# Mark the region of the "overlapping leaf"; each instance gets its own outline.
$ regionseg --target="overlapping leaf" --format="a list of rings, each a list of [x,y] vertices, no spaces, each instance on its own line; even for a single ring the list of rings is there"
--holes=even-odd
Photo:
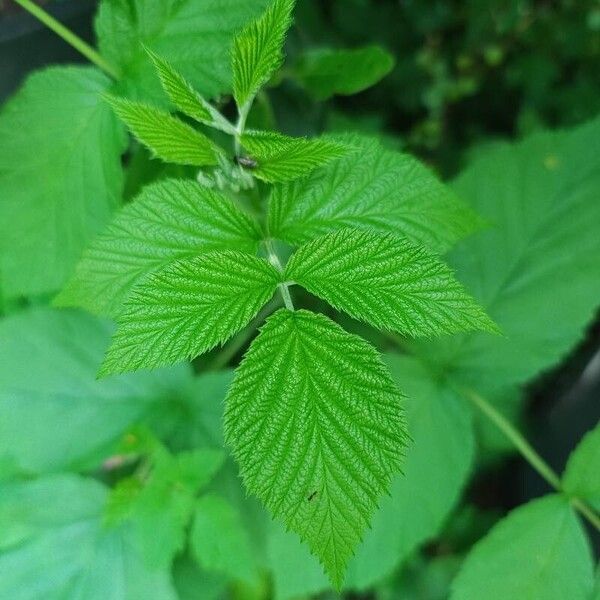
[[[565,491],[593,505],[596,510],[600,511],[600,423],[595,428],[587,433],[582,439],[569,458],[563,478],[563,483]]]
[[[305,311],[294,312],[283,309],[269,318],[239,367],[226,401],[225,428],[227,442],[232,447],[248,490],[259,497],[273,515],[279,518],[305,541],[322,562],[333,583],[340,587],[346,566],[370,521],[382,494],[386,492],[401,463],[405,437],[401,405],[401,395],[375,350],[363,340],[347,333],[326,317]]]
[[[317,49],[306,52],[301,57],[293,72],[295,77],[319,100],[324,100],[334,95],[349,95],[354,94],[374,85],[389,73],[394,65],[394,56],[379,46],[366,46],[361,48],[349,49]]]
[[[233,89],[235,100],[240,109],[247,104],[280,66],[283,60],[283,45],[287,31],[292,21],[292,11],[296,0],[272,0],[268,8],[261,16],[244,27],[235,37],[233,41],[232,57],[233,75]]]
[[[208,99],[232,90],[229,50],[234,34],[249,21],[258,16],[267,4],[266,0],[163,0],[101,0],[95,26],[102,55],[119,67],[124,76],[119,86],[127,95],[157,102],[165,98],[151,62],[143,47],[148,47],[167,59],[179,71]]]
[[[353,229],[343,229],[333,233],[320,237],[304,245],[293,255],[286,268],[285,278],[299,284],[339,309],[378,328],[413,336],[429,336],[474,329],[495,330],[493,323],[456,280],[447,266],[435,255],[401,237]]]
[[[0,459],[10,459],[18,472],[33,474],[69,469],[79,470],[100,465],[109,455],[110,449],[131,424],[144,420],[159,404],[163,409],[163,414],[177,414],[173,401],[192,381],[191,371],[184,366],[150,373],[129,375],[98,382],[95,375],[110,337],[110,325],[82,312],[38,308],[12,315],[0,323]]]
[[[265,181],[272,182],[284,182],[308,175],[316,168],[324,165],[353,151],[352,146],[329,138],[294,138],[273,132],[249,131],[242,136],[242,144],[252,158],[257,164],[252,167],[252,174]]]
[[[107,77],[95,69],[79,67],[54,67],[32,74],[17,94],[3,108],[0,118],[0,260],[3,294],[6,298],[51,293],[61,288],[89,239],[108,222],[114,209],[119,205],[123,178],[120,158],[126,142],[124,129],[100,96],[112,84]]]
[[[126,525],[108,528],[104,526],[102,514],[107,494],[106,488],[94,480],[80,478],[73,475],[55,475],[31,481],[0,484],[0,528],[2,535],[0,542],[0,597],[13,599],[40,598],[55,600],[77,597],[92,600],[138,600],[142,598],[159,598],[163,600],[176,600],[177,596],[172,586],[170,574],[166,569],[150,569],[134,547],[131,529]]]
[[[423,355],[469,385],[499,387],[520,384],[553,365],[578,341],[599,304],[600,292],[600,203],[596,200],[600,177],[600,118],[571,131],[539,133],[516,145],[503,144],[485,154],[456,181],[455,187],[492,225],[456,248],[449,258],[460,279],[503,330],[505,337],[473,334],[422,346]]]
[[[356,151],[322,169],[314,171],[308,178],[296,182],[275,186],[270,199],[268,223],[271,236],[293,244],[300,244],[320,235],[345,227],[367,228],[382,233],[400,233],[437,251],[447,250],[453,243],[475,230],[480,224],[474,212],[464,204],[425,167],[412,157],[385,149],[376,139],[357,135],[347,135],[333,138],[343,143],[356,147]]]
[[[516,509],[500,522],[472,549],[453,585],[451,600],[480,600],[483,589],[488,600],[505,600],[509,598],[525,598],[551,600],[589,600],[594,584],[593,564],[590,549],[583,529],[567,500],[553,495],[533,501]]]
[[[121,98],[106,96],[107,100],[117,115],[123,120],[134,135],[156,156],[167,162],[185,165],[202,166],[217,165],[220,149],[206,136],[172,115],[159,109],[140,103]]]
[[[209,253],[177,261],[140,282],[132,291],[118,320],[118,328],[100,371],[100,375],[105,375],[172,364],[198,355],[225,341],[250,321],[273,294],[280,279],[280,273],[266,260],[235,251]]]
[[[144,276],[177,259],[213,250],[233,248],[248,252],[256,252],[260,234],[258,226],[228,198],[222,194],[202,187],[191,181],[168,180],[145,187],[136,200],[122,209],[113,222],[87,249],[72,278],[56,300],[58,305],[81,306],[93,312],[103,314],[117,314],[124,299],[135,284]]]

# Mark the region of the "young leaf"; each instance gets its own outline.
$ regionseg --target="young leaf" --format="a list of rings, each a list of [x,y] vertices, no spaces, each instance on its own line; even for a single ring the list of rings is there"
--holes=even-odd
[[[311,174],[305,180],[274,186],[269,203],[268,227],[272,237],[297,245],[316,237],[343,227],[365,228],[382,233],[400,233],[437,251],[444,251],[460,238],[464,237],[479,227],[480,223],[474,212],[459,201],[454,193],[440,182],[420,163],[410,156],[385,149],[376,139],[357,135],[348,135],[331,138],[337,141],[355,147],[356,151]]]
[[[167,61],[147,48],[148,54],[158,74],[161,84],[167,95],[176,108],[189,117],[207,125],[218,128],[230,134],[234,133],[235,129],[211,104],[207,102],[179,72]]]
[[[405,444],[405,429],[401,406],[402,396],[375,350],[361,338],[349,334],[324,316],[302,310],[294,312],[282,309],[269,318],[242,361],[226,400],[225,425],[226,441],[232,448],[248,490],[260,498],[272,514],[301,536],[320,559],[334,585],[341,586],[346,566],[370,521],[381,496],[388,490],[392,477],[399,469]]]
[[[462,281],[505,333],[505,337],[474,334],[422,345],[423,354],[449,370],[466,385],[502,387],[521,384],[558,361],[580,340],[586,325],[593,317],[600,299],[600,202],[596,201],[600,177],[600,118],[573,130],[539,133],[517,144],[502,144],[488,151],[458,178],[454,186],[492,226],[458,246],[448,259]]]
[[[200,566],[207,571],[215,571],[221,573],[227,577],[252,583],[256,580],[257,575],[255,559],[248,534],[235,507],[224,498],[213,494],[207,494],[198,499],[195,506],[193,524],[190,540],[192,550]]]
[[[242,136],[242,144],[257,165],[252,168],[252,174],[261,179],[268,182],[284,182],[308,175],[311,171],[345,155],[353,150],[352,146],[331,139],[317,138],[313,139],[289,137],[275,132],[249,131]]]
[[[101,382],[94,377],[110,338],[110,325],[80,311],[55,310],[41,307],[20,312],[0,320],[0,456],[11,458],[20,471],[32,474],[72,469],[96,468],[109,456],[108,451],[131,425],[145,419],[159,405],[165,415],[173,416],[177,407],[171,400],[192,384],[192,374],[187,366],[124,376]]]
[[[268,4],[266,0],[138,0],[101,0],[95,25],[101,55],[120,68],[124,78],[118,85],[128,95],[166,104],[151,61],[144,50],[144,46],[150,47],[168,60],[207,98],[230,93],[232,89],[232,77],[229,51],[235,33],[249,21],[257,17]]]
[[[600,511],[600,423],[585,435],[569,458],[563,478],[563,485],[566,492],[583,500],[590,503],[596,510]]]
[[[113,211],[119,206],[123,179],[121,155],[125,147],[126,136],[123,128],[100,95],[110,87],[111,81],[103,74],[94,69],[85,67],[53,67],[32,74],[20,90],[2,109],[0,116],[0,263],[3,293],[6,298],[53,293],[62,286],[89,240],[110,220]]]
[[[218,165],[218,157],[221,151],[209,138],[182,121],[166,112],[144,104],[117,97],[105,96],[106,100],[135,136],[141,142],[156,156],[167,162],[185,165],[200,166]]]
[[[283,46],[286,34],[292,22],[292,11],[296,0],[273,0],[266,11],[258,18],[250,23],[236,35],[233,41],[232,58],[234,96],[237,104],[240,109],[253,99],[258,90],[268,81],[271,76],[281,65],[283,61]]]
[[[292,257],[287,266],[284,277],[299,284],[339,309],[378,328],[416,337],[436,335],[474,329],[496,331],[496,326],[456,280],[447,266],[435,255],[401,237],[390,234],[386,235],[353,229],[344,229],[318,238],[301,247]]]
[[[361,48],[351,49],[318,49],[308,51],[302,55],[298,64],[294,70],[294,74],[305,88],[309,90],[317,100],[325,100],[336,94],[343,95],[352,95],[374,85],[388,74],[394,66],[394,56],[379,46],[366,46]]]
[[[279,271],[265,260],[235,251],[209,253],[176,261],[160,271],[150,275],[136,286],[125,303],[123,312],[118,318],[118,328],[99,373],[99,376],[172,364],[185,359],[191,359],[225,341],[249,322],[274,293],[280,278]]]
[[[52,475],[40,479],[3,484],[0,496],[0,528],[2,532],[0,560],[0,598],[59,600],[76,597],[90,599],[133,600],[156,598],[163,600],[177,600],[171,581],[169,570],[149,568],[135,549],[131,527],[126,524],[113,528],[104,526],[102,515],[107,495],[107,489],[95,480],[81,478],[74,475]]]
[[[121,210],[106,231],[96,238],[85,252],[72,278],[54,301],[58,306],[81,306],[94,313],[116,315],[129,291],[146,275],[180,258],[193,256],[203,252],[225,249],[235,249],[253,254],[257,250],[260,231],[257,224],[244,213],[226,196],[198,185],[193,181],[167,180],[146,186],[136,199]]]
[[[479,541],[467,557],[459,574],[453,583],[451,600],[480,600],[483,589],[487,600],[502,600],[524,598],[551,600],[587,600],[591,595],[594,583],[593,563],[589,546],[584,531],[566,499],[556,495],[551,495],[531,502],[516,509],[496,525],[486,537]]]

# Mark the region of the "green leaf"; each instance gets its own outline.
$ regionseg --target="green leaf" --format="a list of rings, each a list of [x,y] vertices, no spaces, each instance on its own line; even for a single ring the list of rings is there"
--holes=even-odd
[[[161,448],[155,455],[151,474],[142,487],[138,482],[133,487],[129,479],[122,480],[112,492],[112,504],[108,504],[107,519],[109,523],[126,520],[131,522],[136,545],[139,553],[150,567],[156,568],[169,566],[176,553],[182,551],[185,545],[186,528],[194,510],[195,495],[198,490],[206,486],[223,464],[224,453],[218,450],[198,449],[192,452],[186,452],[173,456]]]
[[[393,478],[389,496],[381,498],[380,507],[349,565],[345,585],[345,589],[364,590],[389,577],[418,547],[438,534],[460,498],[462,490],[472,470],[475,448],[471,411],[465,402],[449,389],[433,379],[425,368],[415,359],[398,355],[386,355],[385,360],[395,381],[408,394],[405,401],[407,426],[411,439],[401,473]],[[317,562],[292,534],[278,527],[269,535],[269,556],[278,598],[294,598],[316,594],[329,588]]]
[[[132,287],[146,275],[178,259],[193,256],[203,252],[232,248],[251,253],[257,251],[260,232],[258,226],[225,195],[205,188],[192,181],[168,180],[146,186],[135,201],[127,205],[119,212],[111,225],[87,249],[72,278],[54,302],[60,306],[81,306],[94,313],[116,315]]]
[[[138,600],[142,598],[150,600],[177,600],[168,571],[148,568],[135,549],[130,528],[126,526],[107,528],[103,525],[102,512],[106,499],[106,489],[99,482],[70,475],[58,475],[21,483],[0,484],[0,529],[2,533],[0,560],[0,597],[21,600],[40,598],[47,600],[62,600],[75,597],[90,600]]]
[[[118,328],[99,373],[100,376],[145,368],[154,368],[193,358],[224,342],[248,323],[275,292],[280,278],[279,272],[266,260],[235,251],[209,253],[177,261],[158,272],[151,274],[134,288],[117,320]]]
[[[117,115],[127,126],[136,138],[141,142],[157,157],[165,161],[183,165],[202,166],[218,165],[218,157],[221,151],[209,138],[184,122],[164,111],[144,104],[117,97],[104,96]]]
[[[229,52],[234,34],[249,20],[258,16],[267,4],[265,0],[162,0],[101,0],[95,24],[101,54],[120,68],[124,75],[118,86],[126,95],[156,101],[164,100],[157,76],[144,47],[149,47],[170,62],[207,98],[231,92],[231,69]]]
[[[411,156],[384,149],[376,139],[357,135],[345,135],[331,139],[356,147],[357,151],[331,164],[326,168],[317,170],[304,180],[274,187],[270,200],[268,223],[271,236],[296,245],[343,227],[367,228],[382,233],[400,233],[437,251],[444,251],[459,239],[469,234],[479,226],[479,221],[474,212],[459,201],[453,192],[437,180],[424,166]]]
[[[109,221],[112,212],[119,205],[123,180],[120,156],[125,146],[125,135],[122,127],[100,96],[111,84],[110,80],[96,69],[79,67],[53,67],[31,75],[20,90],[2,109],[0,116],[0,263],[3,293],[6,298],[24,295],[38,295],[56,291],[62,286],[90,238]]]
[[[225,436],[239,464],[242,477],[249,491],[261,499],[271,513],[302,538],[319,558],[335,586],[340,588],[346,566],[369,523],[381,497],[387,490],[402,461],[405,433],[401,405],[402,397],[375,350],[361,338],[349,334],[324,316],[302,310],[294,312],[282,309],[269,318],[242,361],[226,400]]]
[[[309,50],[302,55],[294,70],[294,75],[307,90],[318,100],[325,100],[337,94],[342,95],[351,95],[373,86],[388,74],[394,66],[394,56],[379,46],[373,45],[354,49],[321,49]]]
[[[229,578],[252,582],[257,578],[256,564],[252,551],[251,543],[238,511],[230,502],[219,496],[212,494],[207,494],[198,499],[195,506],[194,519],[190,540],[192,551],[203,570],[219,572]]]
[[[235,129],[212,105],[208,103],[178,71],[167,61],[147,48],[148,54],[156,70],[164,90],[167,95],[176,108],[186,115],[197,121],[223,130],[228,133],[233,134]]]
[[[352,146],[331,139],[317,138],[311,139],[290,137],[275,132],[249,131],[243,135],[241,140],[243,145],[257,165],[252,167],[252,174],[261,179],[268,182],[284,182],[306,176],[315,169],[343,156],[353,150]]]
[[[447,369],[465,385],[495,387],[505,387],[522,383],[555,364],[581,339],[585,327],[595,313],[600,297],[600,203],[596,200],[600,177],[600,119],[570,131],[539,133],[517,144],[502,144],[487,152],[456,180],[455,187],[492,226],[459,246],[448,259],[460,279],[505,333],[505,338],[474,334],[421,346],[423,355],[436,364],[436,369]]]
[[[228,583],[225,579],[218,575],[200,570],[196,562],[190,556],[186,555],[175,560],[173,567],[173,579],[179,600],[222,600],[227,597],[227,591]]]
[[[302,246],[292,257],[287,265],[284,277],[299,284],[337,308],[380,329],[389,330],[412,336],[430,336],[473,329],[496,330],[493,323],[456,280],[447,266],[435,255],[401,237],[351,229],[343,229],[318,238]]]
[[[566,492],[583,500],[590,503],[596,510],[600,512],[600,423],[585,435],[570,456],[563,477],[563,485]]]
[[[175,410],[174,398],[192,381],[190,370],[182,367],[145,374],[130,375],[100,382],[94,377],[109,339],[110,325],[81,312],[37,308],[20,312],[0,321],[0,457],[11,457],[20,471],[31,474],[66,469],[80,469],[100,466],[118,440],[131,424],[142,420],[157,406],[162,406],[166,412]]]
[[[234,38],[231,58],[233,70],[233,89],[236,102],[240,109],[253,99],[258,90],[268,81],[271,76],[281,65],[283,61],[283,46],[286,34],[292,22],[292,11],[296,0],[272,0],[266,11],[258,18],[247,25]]]
[[[594,584],[593,564],[590,548],[582,528],[566,499],[552,495],[531,502],[516,509],[494,527],[489,534],[478,543],[467,557],[459,574],[453,583],[452,600],[481,600],[481,591],[485,589],[485,598],[491,600],[505,600],[509,598],[519,598],[535,600],[589,600]]]

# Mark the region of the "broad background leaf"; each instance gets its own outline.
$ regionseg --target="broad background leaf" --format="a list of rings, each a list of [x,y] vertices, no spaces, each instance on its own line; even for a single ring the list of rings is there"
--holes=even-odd
[[[422,347],[424,357],[436,364],[434,368],[452,370],[453,376],[471,385],[486,387],[499,387],[522,383],[558,362],[581,338],[599,303],[600,293],[600,203],[597,198],[600,181],[600,118],[573,130],[539,133],[515,145],[503,144],[487,152],[458,178],[454,188],[492,225],[458,246],[448,258],[459,278],[499,325],[505,337],[494,337],[475,333]]]
[[[267,0],[166,0],[159,2],[155,0],[102,0],[95,23],[101,53],[109,60],[120,67],[124,74],[122,92],[137,98],[157,100],[165,99],[157,76],[149,58],[144,50],[143,44],[170,61],[202,94],[209,98],[232,91],[232,82],[229,52],[234,33],[238,31],[250,20],[258,16],[267,4]]]
[[[248,491],[261,499],[270,512],[304,540],[321,561],[335,586],[341,586],[347,563],[402,461],[405,431],[401,405],[401,395],[374,348],[360,338],[349,334],[324,316],[302,310],[294,312],[282,309],[267,320],[238,369],[226,400],[225,423],[226,441],[232,448]]]
[[[393,56],[380,46],[366,46],[361,48],[349,49],[332,49],[328,48],[309,50],[302,55],[298,63],[294,68],[293,74],[308,91],[318,100],[325,100],[335,95],[352,95],[374,85],[389,73],[394,66],[395,61]]]
[[[150,275],[135,287],[124,305],[122,313],[117,320],[118,327],[100,371],[101,375],[158,367],[193,358],[224,342],[248,323],[274,294],[281,274],[266,260],[236,251],[210,252],[210,253],[176,261],[162,270]]]
[[[334,162],[325,168],[314,171],[309,177],[300,181],[275,186],[270,198],[268,223],[270,236],[294,244],[300,244],[320,235],[345,227],[358,227],[371,229],[381,233],[400,233],[437,251],[447,250],[453,243],[475,230],[479,225],[479,219],[472,210],[462,203],[452,191],[438,180],[429,170],[413,157],[385,149],[375,138],[356,135],[344,135],[331,138],[358,148],[356,152]]]
[[[56,301],[58,305],[81,306],[94,313],[115,315],[133,286],[144,276],[178,259],[209,251],[229,248],[252,253],[257,250],[260,232],[256,224],[224,195],[204,188],[192,181],[169,180],[146,186],[136,199],[119,212],[110,226],[95,239],[84,254],[73,276]]]
[[[337,308],[380,329],[389,330],[411,336],[432,336],[460,331],[477,329],[496,331],[495,325],[455,279],[450,269],[435,255],[397,235],[385,235],[358,229],[342,229],[315,239],[298,249],[289,261],[284,275],[286,279],[296,282]]]
[[[80,312],[38,308],[24,311],[4,319],[0,323],[0,456],[14,460],[18,469],[26,473],[34,473],[99,466],[116,441],[131,424],[143,419],[159,405],[166,409],[192,380],[191,372],[185,367],[120,377],[104,382],[97,381],[95,375],[109,340],[111,328],[107,323]]]
[[[93,68],[81,67],[51,67],[30,76],[20,90],[2,109],[0,117],[0,265],[4,297],[43,294],[59,290],[90,238],[108,222],[114,209],[120,204],[123,177],[120,158],[126,139],[123,127],[100,96],[112,84],[106,76]]]
[[[528,503],[517,508],[501,521],[481,540],[472,549],[453,584],[451,600],[480,600],[482,590],[485,590],[485,598],[491,600],[505,600],[509,598],[527,598],[538,600],[589,600],[594,586],[594,568],[590,548],[583,529],[567,500],[557,495],[551,495]]]
[[[108,491],[99,482],[70,475],[55,475],[28,482],[0,484],[0,529],[3,533],[0,545],[3,551],[0,555],[0,597],[21,600],[40,598],[48,600],[62,600],[75,597],[90,600],[140,600],[177,600],[168,570],[150,570],[134,549],[130,529],[126,526],[107,528],[102,524],[102,513]]]

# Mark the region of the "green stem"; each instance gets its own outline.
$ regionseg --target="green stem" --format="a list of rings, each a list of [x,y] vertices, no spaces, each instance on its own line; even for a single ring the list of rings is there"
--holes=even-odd
[[[240,156],[241,148],[241,137],[244,132],[247,118],[253,103],[253,99],[249,99],[239,110],[238,120],[236,124],[234,138],[234,142],[235,152],[236,156]]]
[[[535,450],[520,432],[499,412],[486,400],[473,390],[461,388],[458,391],[475,405],[511,442],[532,467],[557,491],[566,494],[562,487],[560,478]],[[570,504],[581,513],[596,529],[600,532],[600,517],[586,504],[579,498],[569,496]]]
[[[16,0],[17,3],[40,21],[78,51],[89,60],[114,79],[119,79],[120,75],[117,69],[107,62],[98,52],[36,4],[30,0]]]
[[[275,250],[271,239],[266,239],[264,242],[268,257],[269,262],[281,273],[283,273],[284,269]],[[289,290],[289,283],[283,282],[278,285],[285,307],[289,310],[293,311],[295,310]]]

